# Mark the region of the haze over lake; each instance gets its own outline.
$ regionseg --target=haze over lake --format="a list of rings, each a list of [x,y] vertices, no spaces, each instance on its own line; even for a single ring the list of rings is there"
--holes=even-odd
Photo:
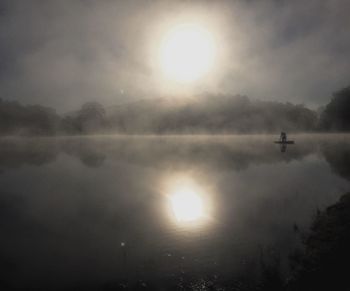
[[[142,0],[29,0],[0,0],[0,291],[113,291],[117,290],[184,291],[349,291],[350,231],[350,0],[303,1],[263,0]]]
[[[307,234],[317,213],[336,203],[350,188],[350,136],[338,134],[326,135],[291,135],[296,143],[283,148],[273,143],[275,136],[252,135],[244,136],[113,136],[38,138],[3,138],[0,142],[1,225],[0,230],[1,286],[5,288],[42,290],[65,289],[84,290],[88,289],[113,290],[127,286],[132,289],[167,290],[171,288],[188,288],[203,285],[224,288],[238,282],[243,286],[252,286],[261,279],[265,266],[277,267],[283,279],[291,275],[289,256],[297,249],[302,247],[301,233]],[[192,217],[178,211],[171,198],[182,191],[192,194],[197,198],[180,202],[199,211],[197,216]]]

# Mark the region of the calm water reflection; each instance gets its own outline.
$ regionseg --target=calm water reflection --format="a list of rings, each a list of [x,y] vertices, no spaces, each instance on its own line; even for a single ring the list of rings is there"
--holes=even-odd
[[[82,138],[4,139],[0,141],[0,256],[1,275],[0,286],[9,289],[83,289],[114,290],[120,288],[157,290],[163,288],[167,290],[203,286],[226,286],[233,282],[252,284],[260,278],[262,265],[277,262],[284,277],[289,275],[288,255],[301,244],[298,232],[308,229],[317,211],[335,203],[346,192],[350,190],[350,137],[342,135],[299,135],[292,138],[297,142],[281,151],[280,147],[272,143],[274,136],[218,137],[88,137]]]
[[[207,214],[208,216],[207,210],[209,207],[208,203],[205,203],[203,195],[203,190],[193,181],[186,177],[179,178],[171,177],[173,181],[168,185],[166,193],[168,197],[171,211],[178,222],[182,224],[195,223],[201,222]]]

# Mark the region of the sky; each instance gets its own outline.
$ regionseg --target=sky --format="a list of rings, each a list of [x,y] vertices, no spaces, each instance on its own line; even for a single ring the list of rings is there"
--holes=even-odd
[[[53,107],[62,112],[79,108],[85,102],[96,101],[106,106],[147,98],[182,98],[212,94],[213,98],[219,98],[224,94],[230,95],[243,94],[253,99],[274,100],[283,102],[302,103],[315,109],[329,102],[332,93],[350,84],[350,16],[350,1],[345,0],[303,1],[268,0],[264,1],[193,1],[141,0],[137,1],[87,0],[32,0],[28,1],[2,0],[0,4],[0,98],[19,101],[25,104],[39,104]],[[210,71],[196,81],[185,84],[164,78],[160,69],[159,54],[162,38],[175,26],[187,23],[196,24],[209,31],[215,40],[216,52],[215,63]]]

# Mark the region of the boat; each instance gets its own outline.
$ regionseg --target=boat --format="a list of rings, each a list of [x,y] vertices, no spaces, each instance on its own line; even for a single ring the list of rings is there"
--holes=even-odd
[[[293,140],[289,140],[287,141],[274,141],[274,143],[279,144],[294,144],[294,141]]]

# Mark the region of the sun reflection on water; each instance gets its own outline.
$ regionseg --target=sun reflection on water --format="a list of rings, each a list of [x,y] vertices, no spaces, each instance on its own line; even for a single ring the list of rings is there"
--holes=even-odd
[[[180,189],[175,189],[173,193],[170,198],[171,202],[171,206],[175,216],[178,221],[192,221],[200,219],[203,215],[203,200],[193,189],[189,188],[178,188]]]
[[[204,190],[196,183],[192,180],[188,178],[182,178],[178,179],[174,179],[170,182],[168,186],[167,193],[171,214],[175,221],[182,224],[195,224],[202,223],[207,216],[208,207],[207,202],[206,196]]]

